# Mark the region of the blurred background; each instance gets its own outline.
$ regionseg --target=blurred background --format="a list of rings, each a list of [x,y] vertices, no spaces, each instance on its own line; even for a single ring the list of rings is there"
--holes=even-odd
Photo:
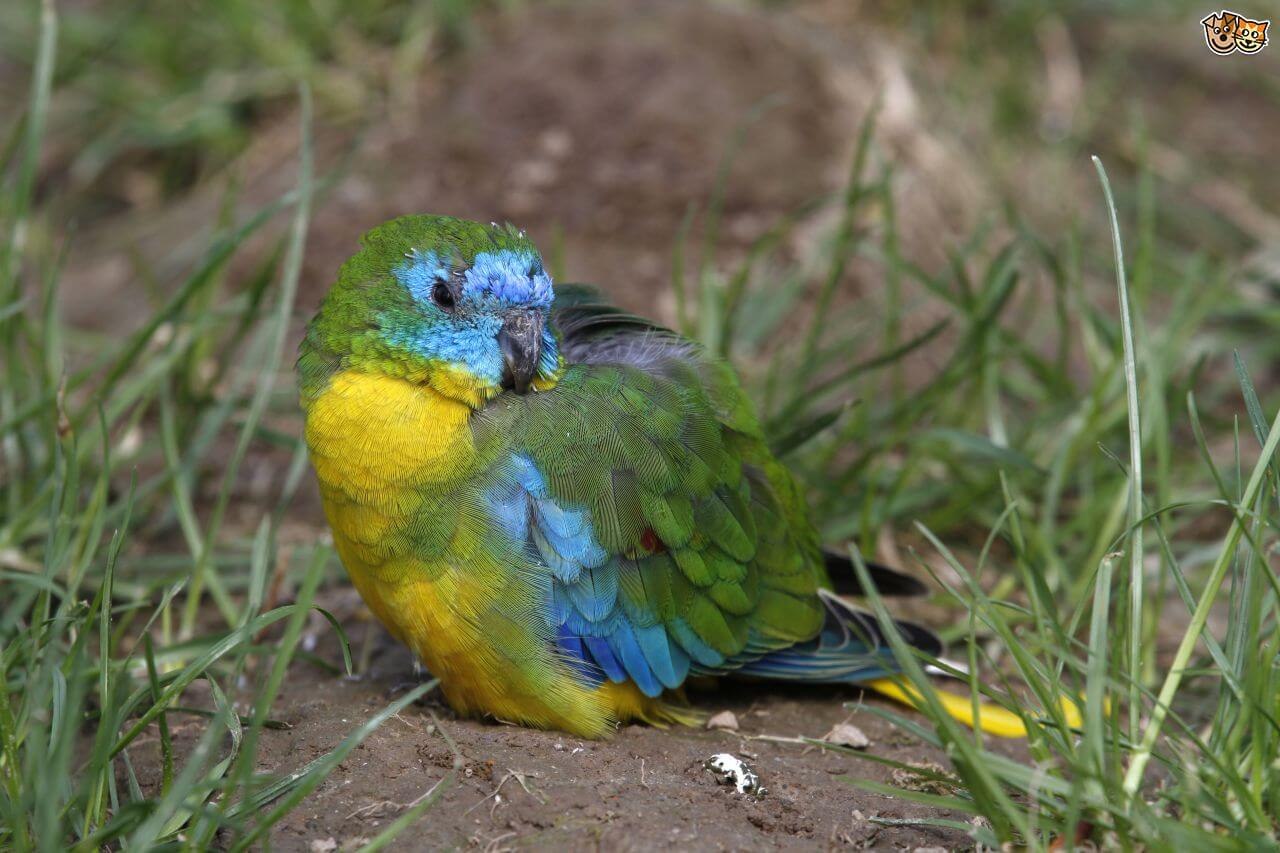
[[[760,255],[744,291],[775,291],[766,313],[802,319],[813,302],[842,309],[841,323],[883,326],[890,348],[932,328],[955,307],[921,286],[921,276],[978,270],[1017,239],[1052,263],[1019,263],[1020,287],[1002,311],[1072,378],[1087,378],[1083,338],[1064,332],[1065,277],[1073,277],[1087,308],[1115,314],[1110,252],[1100,191],[1088,155],[1100,154],[1117,181],[1119,211],[1151,274],[1134,285],[1156,315],[1173,303],[1163,279],[1186,274],[1189,259],[1230,269],[1238,283],[1269,287],[1276,276],[1280,174],[1266,160],[1280,134],[1276,52],[1218,57],[1205,48],[1199,6],[1086,3],[879,4],[816,0],[741,2],[367,2],[300,0],[275,3],[130,1],[61,3],[57,54],[29,240],[61,264],[59,314],[74,329],[113,334],[134,330],[198,263],[215,238],[287,192],[298,183],[300,82],[312,88],[316,190],[288,349],[362,231],[400,213],[433,212],[514,223],[533,233],[562,279],[595,282],[625,306],[714,335],[698,285],[730,277],[743,256]],[[13,2],[0,11],[0,91],[16,141],[38,35],[38,4]],[[288,217],[276,216],[218,273],[232,290],[272,274]],[[907,381],[919,383],[940,371],[952,327],[903,361]],[[751,334],[734,354],[748,371],[758,353],[786,342],[776,322]],[[677,265],[690,281],[687,309],[671,282]],[[829,270],[832,241],[857,249]],[[858,193],[842,238],[840,197]]]
[[[1127,417],[1113,236],[1093,154],[1112,180],[1133,306],[1148,501],[1166,508],[1159,549],[1147,538],[1151,610],[1125,616],[1144,640],[1142,659],[1112,662],[1147,687],[1187,626],[1186,608],[1161,609],[1181,577],[1202,577],[1230,515],[1217,499],[1240,491],[1278,401],[1280,256],[1280,50],[1217,56],[1204,43],[1205,4],[799,0],[435,0],[123,0],[44,3],[21,1],[0,4],[0,217],[9,236],[0,257],[1,570],[96,587],[104,579],[103,532],[130,526],[115,589],[127,612],[159,608],[117,648],[132,655],[154,622],[161,672],[178,672],[226,631],[297,595],[322,568],[319,597],[352,631],[368,619],[324,548],[327,533],[300,441],[291,356],[305,324],[363,231],[397,214],[427,212],[514,223],[535,237],[558,281],[591,281],[627,307],[682,329],[733,360],[760,406],[774,444],[803,479],[825,538],[960,584],[964,574],[927,543],[922,523],[974,569],[980,587],[1025,602],[1031,566],[1063,625],[1014,625],[1021,643],[1064,664],[1101,560],[1126,545]],[[350,728],[342,710],[318,712],[340,657],[330,640],[297,653],[315,666],[290,671],[292,713],[331,740]],[[362,698],[372,708],[411,663],[375,630],[359,630],[356,669],[387,661]],[[997,630],[957,619],[955,602],[940,596],[920,611],[950,638],[980,640],[986,664],[1008,665]],[[0,637],[27,625],[45,592],[33,582],[0,615]],[[138,759],[142,793],[167,791],[159,758]],[[266,764],[286,766],[301,741],[266,743]],[[821,787],[802,788],[796,808],[827,808]],[[807,719],[821,703],[809,698],[773,719]],[[480,727],[457,735],[477,751],[493,739]],[[1002,529],[1015,502],[1026,525],[1015,536]],[[83,474],[82,490],[60,491],[68,466]],[[1237,12],[1262,19],[1280,10],[1259,1]],[[238,675],[262,649],[236,645]],[[1274,626],[1274,595],[1254,626]],[[1208,702],[1188,705],[1191,719],[1213,715]],[[433,838],[454,844],[467,820]],[[281,823],[303,838],[311,824]]]
[[[45,142],[39,154],[27,243],[61,270],[56,312],[67,325],[73,365],[93,354],[95,335],[133,333],[192,274],[215,241],[299,184],[299,84],[312,90],[315,193],[285,353],[364,230],[396,214],[430,212],[515,223],[533,233],[560,279],[594,282],[624,305],[680,327],[725,350],[760,387],[766,414],[787,420],[924,386],[953,367],[969,378],[989,368],[954,361],[967,333],[995,317],[1017,340],[982,346],[1005,402],[1031,444],[1013,440],[989,408],[971,424],[996,446],[1033,450],[1067,404],[1102,374],[1095,351],[1114,342],[1114,268],[1101,191],[1088,155],[1098,154],[1111,170],[1142,311],[1155,320],[1181,305],[1169,381],[1186,380],[1197,350],[1263,347],[1254,372],[1270,375],[1273,285],[1280,265],[1280,172],[1267,161],[1280,134],[1280,53],[1214,55],[1205,46],[1198,5],[1073,3],[888,4],[813,0],[742,2],[367,2],[299,0],[276,3],[135,1],[62,3]],[[266,220],[219,269],[197,304],[213,310],[233,293],[260,300],[280,269],[288,212]],[[0,90],[16,145],[39,30],[38,4],[9,3],[0,12]],[[881,504],[855,525],[872,550],[881,527],[942,501],[967,512],[971,496],[962,490]],[[207,398],[228,377],[213,340],[189,354],[182,393]],[[842,370],[887,352],[894,356],[873,385],[842,381]],[[911,413],[910,426],[948,421],[945,399]],[[273,399],[286,422],[292,412],[287,357]],[[877,431],[876,410],[867,406],[844,441]],[[869,466],[860,466],[849,488],[863,496]],[[999,298],[983,314],[982,278]],[[805,392],[783,400],[778,376]],[[848,520],[827,530],[835,539],[855,532]],[[965,446],[984,465],[1000,452]],[[256,482],[265,490],[279,473],[268,467]],[[925,436],[934,445],[961,440],[951,433]],[[954,392],[955,412],[970,410],[967,395]],[[894,408],[880,420],[902,425],[904,411]],[[320,518],[305,488],[309,520]],[[1205,337],[1227,326],[1235,338]],[[1202,409],[1215,412],[1214,387]]]
[[[929,270],[944,264],[956,246],[975,237],[998,241],[1013,219],[1052,241],[1099,220],[1102,209],[1088,154],[1100,154],[1119,180],[1121,212],[1131,212],[1139,188],[1126,182],[1146,173],[1163,251],[1193,252],[1244,263],[1278,235],[1274,205],[1280,173],[1266,161],[1280,135],[1275,52],[1217,57],[1204,47],[1200,6],[1089,3],[859,3],[819,0],[689,3],[284,0],[280,2],[64,2],[47,137],[37,176],[43,223],[75,227],[67,247],[68,320],[98,326],[136,319],[143,280],[162,287],[193,264],[218,226],[283,194],[297,181],[297,85],[304,80],[314,91],[317,171],[328,179],[312,219],[300,307],[310,309],[361,231],[398,213],[428,211],[518,223],[561,257],[569,278],[595,281],[631,305],[671,313],[670,270],[682,219],[692,210],[697,231],[736,133],[737,154],[723,178],[719,242],[741,250],[789,215],[845,187],[860,127],[872,121],[866,180],[890,174],[902,256]],[[14,124],[24,103],[37,37],[37,3],[9,3],[0,13],[0,94]],[[885,272],[856,262],[840,292],[877,297]],[[801,256],[824,230],[811,216],[787,242]],[[875,226],[876,204],[861,217]],[[43,229],[32,239],[57,240]]]

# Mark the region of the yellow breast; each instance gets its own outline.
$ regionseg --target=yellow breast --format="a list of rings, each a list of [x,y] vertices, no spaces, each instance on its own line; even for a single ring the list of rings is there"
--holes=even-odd
[[[368,496],[375,505],[390,497],[388,491],[454,480],[466,473],[474,458],[474,448],[467,422],[472,409],[429,388],[394,377],[348,370],[336,375],[309,408],[305,433],[321,483],[339,489],[354,498]]]
[[[447,488],[469,474],[476,454],[467,422],[471,409],[425,386],[384,375],[347,371],[336,375],[308,410],[306,434],[336,548],[355,585],[377,617],[400,639],[438,668],[474,647],[476,640],[459,622],[466,607],[459,585],[463,579],[450,571],[445,558],[427,559],[410,551],[398,532],[411,525],[423,502],[424,491],[432,487]]]

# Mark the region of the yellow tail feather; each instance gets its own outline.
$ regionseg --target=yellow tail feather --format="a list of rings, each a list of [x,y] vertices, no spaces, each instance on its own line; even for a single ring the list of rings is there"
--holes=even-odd
[[[1025,726],[1019,716],[1003,708],[981,700],[978,704],[979,718],[977,727],[985,733],[1004,738],[1024,738],[1027,734]],[[883,678],[863,683],[864,686],[892,699],[917,709],[923,704],[916,688],[904,680]],[[971,727],[975,727],[974,704],[970,696],[953,693],[938,689],[936,695],[946,712],[957,720]],[[1083,724],[1079,709],[1074,701],[1063,696],[1061,706],[1067,724],[1075,729]]]

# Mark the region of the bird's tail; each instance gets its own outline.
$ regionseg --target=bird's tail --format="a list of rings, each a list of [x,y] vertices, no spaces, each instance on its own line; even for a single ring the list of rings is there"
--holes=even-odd
[[[748,677],[803,683],[859,685],[913,707],[922,707],[922,698],[914,686],[904,678],[875,617],[854,607],[833,593],[822,591],[828,617],[820,634],[811,641],[766,653],[742,666],[736,673]],[[999,737],[1025,737],[1026,731],[1021,718],[1005,709],[984,701],[978,701],[976,718],[973,696],[936,689],[936,695],[946,712],[962,723]],[[897,630],[908,644],[934,657],[940,656],[943,650],[942,642],[932,631],[908,621],[895,621]],[[1068,708],[1069,724],[1076,709]]]

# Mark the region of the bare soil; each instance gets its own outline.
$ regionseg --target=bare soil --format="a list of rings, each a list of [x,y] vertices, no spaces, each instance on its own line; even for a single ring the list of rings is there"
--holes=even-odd
[[[731,710],[739,723],[738,731],[624,726],[606,741],[585,741],[556,732],[531,730],[490,721],[458,719],[434,694],[394,716],[364,741],[271,835],[275,850],[357,849],[458,766],[455,780],[429,812],[396,842],[396,849],[427,850],[450,848],[592,850],[822,848],[914,849],[929,846],[964,847],[973,844],[961,830],[876,822],[938,817],[965,823],[968,817],[861,791],[844,778],[855,777],[935,791],[928,782],[855,756],[773,738],[822,737],[840,722],[855,724],[872,741],[865,753],[937,770],[947,763],[939,752],[868,712],[863,705],[890,705],[853,689],[792,689],[726,681],[690,692],[692,706],[709,713]],[[339,614],[360,653],[365,638],[372,643],[368,667],[356,678],[339,677],[308,663],[295,663],[272,715],[290,728],[264,730],[259,747],[259,772],[283,775],[332,750],[359,724],[427,676],[415,671],[411,655],[371,621],[355,593],[336,589],[321,603]],[[704,768],[707,759],[720,752],[730,752],[753,766],[767,792],[760,796],[738,793]],[[149,731],[130,751],[144,789],[159,783],[158,736]],[[308,633],[319,655],[339,666],[341,659],[335,634],[318,617]],[[194,721],[172,726],[177,750],[193,746],[203,726]],[[209,705],[198,683],[184,700],[186,704]]]
[[[393,718],[366,741],[312,797],[277,828],[272,843],[282,849],[306,849],[312,840],[332,837],[342,845],[375,834],[401,807],[419,797],[453,765],[454,755],[433,723],[453,737],[465,762],[461,779],[417,826],[401,838],[404,849],[544,847],[559,849],[746,849],[766,847],[964,845],[964,834],[925,827],[879,826],[867,818],[941,816],[939,812],[859,791],[840,777],[854,775],[892,784],[890,771],[878,764],[801,745],[754,740],[759,735],[820,737],[850,716],[874,743],[868,750],[906,762],[944,762],[941,756],[868,713],[845,711],[843,703],[858,701],[857,691],[783,691],[725,682],[718,689],[692,694],[693,703],[710,711],[731,710],[739,720],[739,732],[625,726],[608,742],[583,741],[555,733],[456,718],[435,702]],[[337,743],[354,723],[386,703],[396,686],[412,675],[410,655],[387,642],[364,678],[357,683],[296,669],[280,710],[295,730],[272,733],[260,754],[265,768],[288,769]],[[719,752],[730,752],[752,763],[768,793],[758,799],[718,783],[703,763]]]

